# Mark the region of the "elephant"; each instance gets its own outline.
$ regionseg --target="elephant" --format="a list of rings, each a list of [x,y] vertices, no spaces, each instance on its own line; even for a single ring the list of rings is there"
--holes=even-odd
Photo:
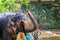
[[[39,25],[36,19],[34,18],[34,16],[32,15],[31,11],[27,9],[27,14],[28,14],[28,16],[25,16],[25,14],[23,14],[21,17],[18,13],[16,18],[19,19],[20,22],[19,23],[23,22],[24,25],[24,28],[23,29],[21,25],[18,28],[17,30],[19,30],[22,31],[20,30],[22,28],[22,30],[24,30],[25,32],[32,32],[36,30],[39,28]],[[19,18],[17,18],[18,16]],[[21,19],[23,19],[21,20]],[[14,19],[14,18],[13,18]],[[25,29],[25,30],[24,30]]]
[[[0,34],[3,38],[5,40],[11,40],[10,34],[8,30],[8,29],[10,25],[10,21],[11,19],[14,15],[15,14],[10,15],[12,14],[0,14],[0,33],[2,34]]]
[[[10,13],[10,14],[6,14],[6,15],[4,15],[2,14],[2,16],[0,17],[0,32],[2,35],[0,35],[3,36],[3,38],[4,40],[12,40],[12,38],[11,38],[11,32],[13,36],[15,34],[15,32],[17,32],[17,30],[19,30],[18,32],[20,32],[20,31],[28,33],[27,32],[32,32],[38,29],[39,27],[37,20],[34,17],[30,11],[30,10],[27,9],[28,16],[25,15],[25,14],[21,14],[21,13]],[[24,23],[24,30],[23,30],[23,27],[21,26],[21,22],[23,22]],[[21,28],[22,30],[20,30]],[[30,16],[28,17],[28,16]],[[14,28],[15,28],[15,29]]]

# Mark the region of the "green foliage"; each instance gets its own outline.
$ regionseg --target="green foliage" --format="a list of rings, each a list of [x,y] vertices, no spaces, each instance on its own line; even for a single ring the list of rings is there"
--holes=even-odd
[[[57,1],[60,2],[60,0]]]
[[[55,16],[54,16],[56,21],[55,25],[56,23],[56,28],[60,28],[60,4],[56,4],[52,5],[51,10],[53,6],[54,7],[54,9],[50,11],[53,11]]]
[[[41,0],[38,0],[39,3]]]
[[[22,0],[21,4],[24,4],[27,8],[30,2],[30,0]]]
[[[51,6],[50,10],[48,7],[41,4],[31,4],[29,7],[29,8],[32,12],[35,17],[39,22],[40,24],[40,28],[60,28],[60,21],[58,21],[59,19],[56,20],[55,13],[57,10],[58,8],[59,10],[59,6],[55,5]],[[55,10],[55,11],[54,12],[54,10]],[[58,13],[57,12],[57,14],[58,14]],[[58,19],[58,16],[57,17]],[[60,18],[60,17],[59,16],[59,18]],[[58,22],[59,22],[59,23],[58,24]]]
[[[10,11],[16,12],[21,10],[22,3],[23,4],[27,6],[29,5],[27,4],[31,1],[29,0],[21,0],[23,1],[17,0],[0,0],[0,13],[3,12],[12,12]]]
[[[0,12],[6,12],[7,11],[8,12],[13,11],[17,11],[20,7],[21,5],[15,2],[17,0],[1,0],[0,3]]]

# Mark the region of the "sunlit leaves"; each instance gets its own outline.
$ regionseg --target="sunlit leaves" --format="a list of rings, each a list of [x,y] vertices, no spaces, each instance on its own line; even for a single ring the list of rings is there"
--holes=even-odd
[[[22,2],[21,3],[25,5],[26,5],[27,8],[28,6],[28,5],[30,2],[30,0],[22,0]]]
[[[0,12],[7,12],[5,11],[9,12],[9,11],[14,9],[15,8],[16,8],[17,3],[14,2],[16,1],[8,0],[1,0],[0,7]]]
[[[20,0],[22,1],[18,0],[0,0],[0,13],[3,12],[12,12],[10,11],[16,12],[21,10],[22,4],[26,5],[26,8],[30,2],[30,0]]]

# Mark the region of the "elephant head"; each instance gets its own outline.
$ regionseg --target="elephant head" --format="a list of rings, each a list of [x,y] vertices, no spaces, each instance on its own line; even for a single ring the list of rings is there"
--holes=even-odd
[[[15,22],[16,29],[18,29],[15,31],[20,30],[20,33],[22,31],[24,32],[25,31],[25,32],[32,32],[36,30],[39,28],[39,25],[37,21],[34,17],[30,11],[30,10],[27,10],[27,11],[29,18],[28,17],[27,18],[23,15],[21,16],[21,14],[19,14],[15,16],[12,21],[14,21]],[[24,29],[23,29],[23,26],[21,26],[21,22],[23,22],[24,23]],[[20,30],[21,28],[22,30]],[[30,18],[30,19],[29,18]]]

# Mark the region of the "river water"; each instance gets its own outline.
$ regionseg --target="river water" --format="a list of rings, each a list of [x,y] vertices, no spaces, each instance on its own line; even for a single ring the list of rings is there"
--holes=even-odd
[[[41,30],[41,35],[39,36],[39,40],[60,40],[60,30],[58,29],[54,29],[50,30]]]

